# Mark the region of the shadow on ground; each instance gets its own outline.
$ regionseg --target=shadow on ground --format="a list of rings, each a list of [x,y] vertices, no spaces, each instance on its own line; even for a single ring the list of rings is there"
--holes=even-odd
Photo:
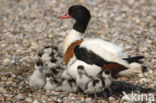
[[[139,85],[135,85],[131,83],[124,81],[115,81],[113,82],[111,87],[113,92],[112,91],[112,95],[117,96],[121,95],[122,94],[123,96],[123,91],[128,94],[128,93],[132,93],[133,90],[133,93],[146,93],[144,94],[148,93],[152,93],[156,92],[156,90],[152,88],[144,87]]]

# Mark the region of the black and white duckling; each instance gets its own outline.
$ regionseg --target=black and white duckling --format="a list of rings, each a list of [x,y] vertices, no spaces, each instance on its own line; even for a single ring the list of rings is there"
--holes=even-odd
[[[57,91],[72,92],[77,92],[77,85],[75,80],[73,79],[62,79],[62,81],[60,85],[60,86],[57,87],[56,90]]]
[[[39,89],[43,88],[46,83],[45,71],[43,70],[45,69],[42,61],[40,60],[42,59],[38,59],[35,65],[35,69],[31,76],[29,78],[29,85],[30,87],[35,89]]]
[[[77,67],[78,75],[76,79],[76,83],[79,88],[84,91],[85,91],[86,86],[90,80],[91,81],[93,78],[93,77],[88,75],[83,65],[80,65]]]
[[[103,78],[96,77],[95,76],[92,80],[87,83],[84,91],[86,93],[89,95],[94,95],[94,97],[97,97],[97,94],[103,91],[105,87],[105,82]]]
[[[38,53],[38,57],[42,58],[41,59],[41,60],[46,61],[51,61],[49,60],[56,57],[58,53],[58,47],[53,45],[54,46],[46,46]]]
[[[53,75],[49,74],[46,74],[46,85],[45,83],[44,89],[49,90],[55,90],[56,88],[60,83],[60,81],[59,81],[55,78],[51,76]]]

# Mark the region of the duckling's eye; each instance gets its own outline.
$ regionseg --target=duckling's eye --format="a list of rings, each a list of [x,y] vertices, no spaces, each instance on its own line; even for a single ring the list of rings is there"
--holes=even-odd
[[[105,74],[109,75],[111,73],[109,72],[111,71],[107,70],[106,69]]]
[[[52,74],[48,73],[47,72],[46,77],[50,77],[51,75]]]
[[[99,83],[99,81],[100,80],[96,79],[93,81],[93,85],[95,88],[96,83]]]
[[[76,68],[79,70],[83,70],[85,68],[81,65],[80,65]]]
[[[58,47],[53,47],[54,50],[58,51]]]
[[[42,60],[38,59],[36,63],[37,66],[43,66],[43,64]]]
[[[52,59],[50,60],[52,63],[56,63],[57,61],[57,59]]]
[[[42,56],[44,52],[39,52],[38,55],[40,58]]]

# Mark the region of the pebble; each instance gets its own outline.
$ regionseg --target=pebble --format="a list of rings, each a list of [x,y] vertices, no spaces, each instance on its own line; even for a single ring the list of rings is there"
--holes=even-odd
[[[3,64],[1,65],[5,65],[4,66],[8,64],[9,64],[10,60],[11,59],[7,58],[3,60]]]
[[[32,102],[32,98],[30,97],[28,97],[24,100],[27,102],[31,103]]]
[[[156,88],[156,83],[154,83],[154,88]]]
[[[5,97],[4,101],[5,100],[6,101],[10,101],[14,99],[10,97]]]
[[[19,100],[24,100],[25,96],[24,94],[20,94],[14,97]]]
[[[149,79],[145,78],[144,78],[140,79],[141,84],[142,83],[145,82],[149,82]]]
[[[137,77],[143,78],[144,76],[142,73],[137,75],[139,76]]]
[[[37,100],[35,100],[31,103],[41,103]]]
[[[86,98],[85,102],[86,101],[88,103],[92,102],[90,103],[96,103],[97,101],[91,98]]]
[[[151,75],[153,72],[153,70],[151,69],[148,71]]]
[[[0,97],[0,102],[4,102],[4,98]]]
[[[4,76],[2,76],[1,79],[2,81],[6,81],[8,79]]]
[[[109,101],[112,103],[116,100],[115,99],[114,97],[109,97]]]
[[[58,98],[62,99],[66,96],[64,94],[60,94],[59,93]]]

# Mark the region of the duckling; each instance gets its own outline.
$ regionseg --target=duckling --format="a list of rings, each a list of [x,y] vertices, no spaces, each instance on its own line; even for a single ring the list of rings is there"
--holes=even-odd
[[[42,60],[40,59],[38,59],[35,65],[35,69],[31,76],[29,78],[29,86],[32,88],[39,89],[43,88],[46,83],[46,79],[44,70],[44,66]]]

